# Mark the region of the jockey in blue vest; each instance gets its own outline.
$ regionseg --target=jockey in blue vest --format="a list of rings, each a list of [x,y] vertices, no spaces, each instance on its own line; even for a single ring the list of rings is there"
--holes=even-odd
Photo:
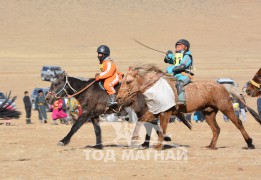
[[[181,105],[185,105],[186,103],[184,90],[184,86],[191,82],[191,78],[193,74],[191,71],[192,61],[193,61],[191,53],[189,49],[190,49],[190,44],[187,40],[183,39],[180,39],[176,44],[175,46],[176,50],[174,55],[172,51],[168,51],[166,57],[165,55],[164,62],[166,63],[173,64],[172,66],[168,66],[166,70],[169,74],[173,74],[174,76],[177,80],[176,86],[178,94],[178,104]]]

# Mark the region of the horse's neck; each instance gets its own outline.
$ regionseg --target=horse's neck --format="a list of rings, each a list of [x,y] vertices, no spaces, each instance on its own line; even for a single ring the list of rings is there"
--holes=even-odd
[[[153,73],[148,73],[140,78],[139,81],[140,81],[139,83],[141,84],[141,88],[142,90],[146,90],[148,88],[152,86],[158,81],[161,76],[162,78],[162,74],[158,73],[157,73],[151,72]]]

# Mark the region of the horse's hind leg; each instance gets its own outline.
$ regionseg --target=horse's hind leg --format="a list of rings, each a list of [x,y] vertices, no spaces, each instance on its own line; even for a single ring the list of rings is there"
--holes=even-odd
[[[247,133],[244,128],[241,120],[238,118],[237,117],[234,112],[232,105],[230,109],[229,107],[229,110],[223,112],[235,125],[240,131],[244,138],[247,144],[249,149],[255,149],[255,147],[252,143],[252,140]]]
[[[217,144],[218,137],[220,133],[220,129],[216,121],[216,115],[218,111],[219,110],[213,110],[209,111],[203,111],[204,117],[205,115],[206,120],[212,131],[213,135],[211,142],[209,146],[207,146],[207,148],[214,149],[214,150],[218,148],[216,148],[216,142]]]
[[[59,141],[58,145],[63,146],[67,145],[70,141],[71,137],[73,136],[75,132],[77,132],[80,127],[87,121],[87,114],[82,114],[79,118],[73,125],[69,133],[60,141]]]

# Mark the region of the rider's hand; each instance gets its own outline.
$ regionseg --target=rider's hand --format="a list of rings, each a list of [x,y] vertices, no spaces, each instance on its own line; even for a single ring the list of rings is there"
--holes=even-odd
[[[100,73],[96,73],[95,76],[95,80],[98,81],[99,79],[99,77]]]
[[[165,63],[166,62],[173,60],[174,60],[174,55],[172,51],[170,50],[168,50],[164,59]]]

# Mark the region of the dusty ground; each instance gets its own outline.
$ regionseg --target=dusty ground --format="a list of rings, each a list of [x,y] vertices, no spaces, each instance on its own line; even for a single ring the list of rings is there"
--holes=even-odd
[[[167,66],[163,62],[163,55],[144,48],[131,40],[135,38],[155,48],[165,51],[173,49],[176,41],[181,38],[185,38],[191,41],[191,48],[197,69],[195,72],[197,79],[215,80],[219,77],[231,77],[238,83],[241,90],[244,82],[248,81],[260,67],[261,63],[260,59],[261,35],[260,12],[261,2],[257,0],[241,1],[201,1],[185,0],[162,1],[156,0],[148,1],[80,0],[65,1],[59,0],[38,0],[34,1],[2,0],[0,4],[0,80],[0,91],[5,92],[12,90],[12,95],[18,95],[17,106],[23,114],[20,119],[12,122],[12,127],[0,125],[0,165],[0,178],[5,179],[117,179],[171,179],[175,178],[184,179],[209,179],[213,178],[226,179],[259,179],[261,172],[261,140],[260,127],[248,113],[247,121],[244,125],[249,134],[253,139],[257,149],[249,151],[240,149],[246,145],[240,133],[233,124],[223,122],[222,115],[218,113],[218,122],[221,128],[221,133],[218,143],[219,150],[215,151],[207,150],[201,147],[209,144],[212,134],[210,129],[206,123],[194,124],[191,132],[179,123],[170,124],[168,134],[172,135],[172,143],[183,145],[188,152],[187,160],[166,160],[167,152],[178,153],[178,148],[172,148],[164,151],[165,155],[164,161],[156,159],[152,155],[148,160],[141,157],[149,150],[145,150],[133,160],[127,160],[121,158],[126,149],[114,147],[106,147],[103,152],[114,152],[116,162],[87,158],[83,146],[95,144],[94,132],[91,124],[84,125],[72,139],[71,143],[65,147],[60,147],[55,144],[66,135],[71,126],[60,125],[40,124],[37,119],[37,113],[33,112],[32,118],[33,124],[29,126],[25,124],[25,117],[22,99],[24,90],[32,91],[33,87],[48,87],[51,83],[40,81],[40,70],[43,65],[61,65],[71,76],[92,77],[98,71],[96,49],[101,44],[106,44],[111,47],[112,55],[120,70],[125,72],[130,64],[137,63],[155,63],[163,69]],[[112,143],[116,136],[114,129],[111,124],[102,123],[103,141]],[[246,97],[247,103],[256,110],[256,98]]]

